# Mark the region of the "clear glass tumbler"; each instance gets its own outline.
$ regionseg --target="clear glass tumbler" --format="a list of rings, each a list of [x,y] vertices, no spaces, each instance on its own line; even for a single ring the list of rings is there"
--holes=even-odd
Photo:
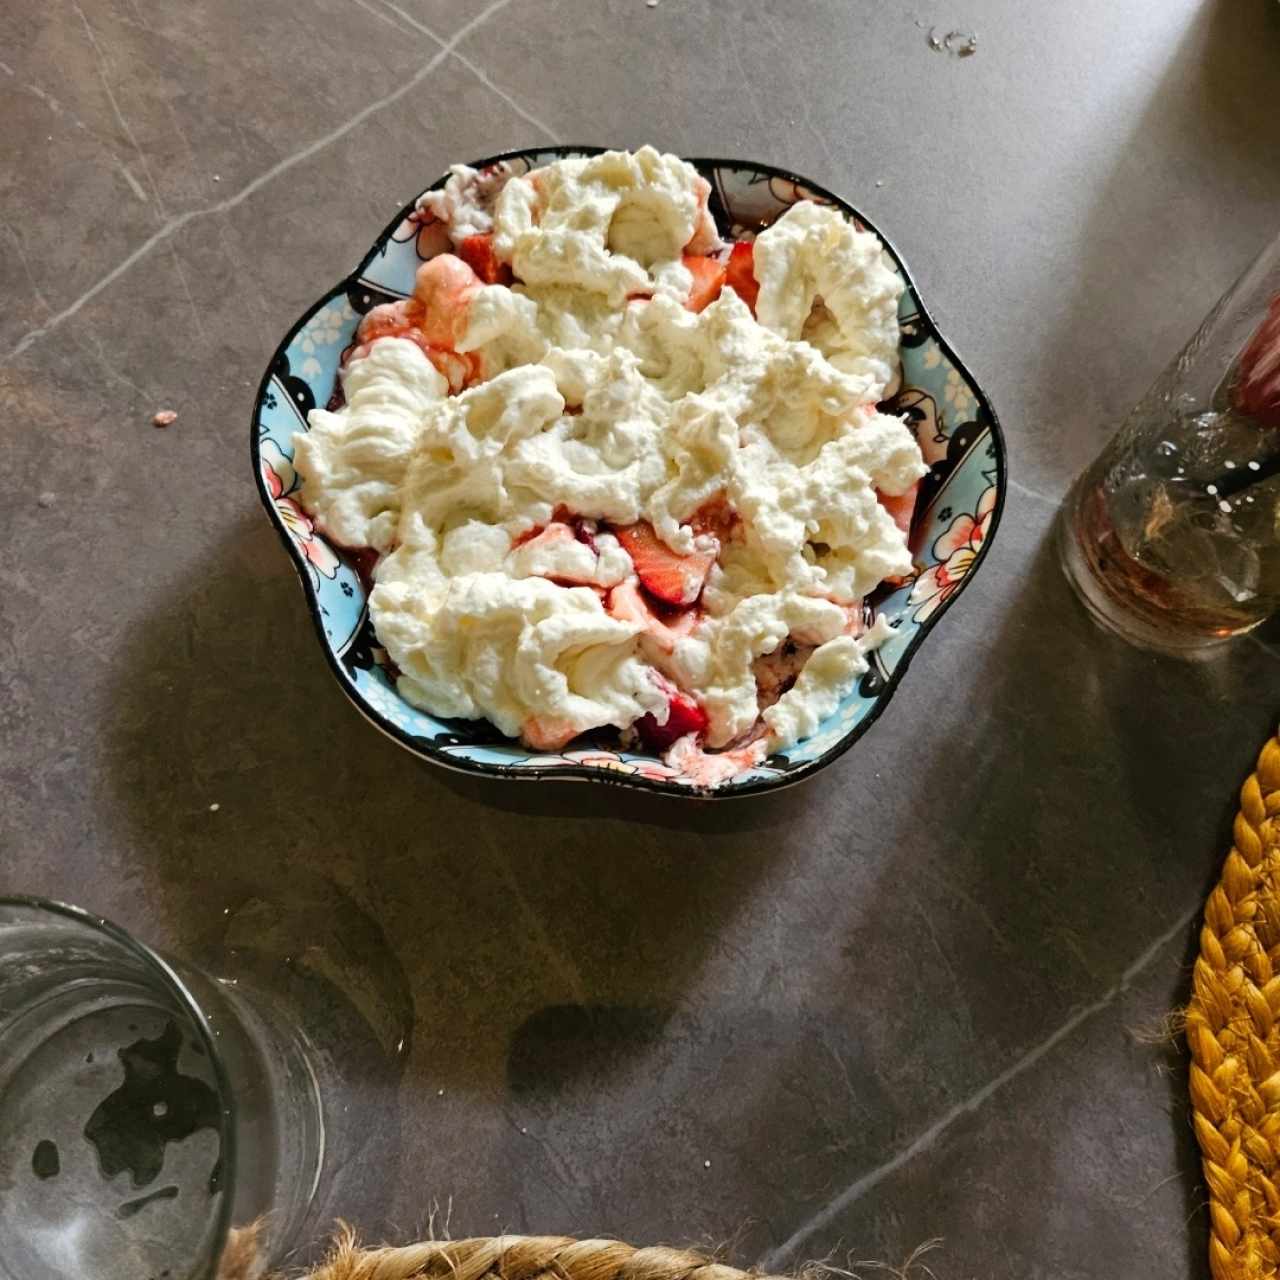
[[[1280,607],[1280,242],[1266,248],[1212,310],[1192,339],[1131,412],[1100,456],[1078,477],[1063,503],[1056,532],[1063,571],[1095,621],[1133,644],[1182,657],[1207,657],[1228,639],[1251,629]]]
[[[289,941],[288,975],[275,981],[263,946],[284,916],[253,901],[216,913],[242,935],[204,970],[161,956],[112,923],[75,907],[38,898],[0,897],[0,1280],[209,1280],[221,1276],[252,1277],[285,1260],[306,1233],[325,1229],[348,1165],[359,1164],[345,1105],[354,1076],[361,1086],[385,1076],[388,1053],[362,1017],[341,1013],[349,1004],[331,978],[349,978],[373,992],[385,973],[381,949],[372,949],[373,965],[348,950],[324,973],[336,952],[303,916],[306,944]]]

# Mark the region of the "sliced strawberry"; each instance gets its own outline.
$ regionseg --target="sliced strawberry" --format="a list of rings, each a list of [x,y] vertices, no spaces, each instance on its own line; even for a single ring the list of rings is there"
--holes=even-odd
[[[424,314],[424,308],[417,299],[412,298],[401,301],[374,306],[362,319],[357,330],[357,342],[368,344],[381,337],[395,336],[400,337],[407,336],[419,326]]]
[[[683,778],[702,788],[713,788],[755,767],[765,759],[768,753],[767,733],[732,749],[708,753],[694,740],[681,741],[666,758],[669,766],[678,769]]]
[[[521,739],[532,749],[545,751],[558,751],[577,735],[578,730],[570,721],[549,717],[531,717],[521,725]]]
[[[859,637],[867,628],[867,611],[862,599],[857,599],[851,603],[843,606],[847,620],[843,634],[854,637]]]
[[[419,265],[416,273],[414,298],[423,305],[424,312],[420,326],[430,344],[454,351],[466,331],[471,301],[482,286],[481,280],[468,264],[453,254],[441,254]]]
[[[545,526],[533,529],[517,537],[512,544],[513,549],[524,546],[545,548],[564,543],[577,541],[571,527],[566,524],[553,520],[553,522]]]
[[[564,504],[559,504],[554,508],[551,518],[552,524],[561,524],[570,526],[577,541],[581,542],[588,546],[593,552],[597,550],[595,540],[595,536],[599,530],[598,522],[591,518],[579,516]],[[525,534],[517,542],[526,540],[541,530],[535,530],[531,533]]]
[[[421,333],[414,332],[403,335],[418,343],[437,370],[449,383],[450,391],[455,394],[462,389],[483,380],[484,373],[483,356],[478,352],[458,353],[450,349],[432,345]]]
[[[346,554],[363,585],[367,596],[371,592],[374,584],[373,572],[382,554],[375,548],[367,546],[358,548],[346,548]]]
[[[434,341],[423,328],[430,328],[426,307],[419,298],[411,298],[399,302],[380,305],[371,309],[362,320],[357,330],[356,343],[344,353],[343,364],[368,355],[372,343],[383,338],[394,337],[414,342],[447,381],[452,393],[483,379],[483,358],[479,352],[458,353],[449,346]]]
[[[541,576],[563,585],[576,586],[595,586],[597,574],[594,543],[579,535],[577,529],[569,524],[554,521],[546,526],[519,537],[513,544],[513,551],[520,551],[518,563],[521,572]],[[594,558],[589,569],[575,564],[574,558],[556,550],[567,544],[576,550],[579,545],[585,546]]]
[[[697,193],[697,212],[692,236],[685,246],[685,252],[698,255],[709,254],[721,244],[714,219],[709,210],[709,199],[711,192],[711,185],[705,178],[698,176],[695,180],[695,189]]]
[[[759,290],[759,285],[754,273],[754,243],[747,241],[740,241],[733,244],[727,267],[725,284],[733,288],[754,314]]]
[[[696,551],[686,556],[679,555],[662,542],[648,522],[641,521],[633,525],[615,530],[618,540],[631,557],[635,571],[643,587],[657,599],[669,605],[680,606],[690,605],[698,599],[715,557],[714,552]]]
[[[598,531],[598,527],[595,521],[581,518],[574,518],[571,524],[576,539],[591,549],[592,552],[598,554],[598,550],[595,536]]]
[[[1231,405],[1239,412],[1255,418],[1260,425],[1266,427],[1280,426],[1280,294],[1271,301],[1266,316],[1239,358],[1235,381],[1231,389]]]
[[[667,718],[662,725],[651,712],[635,721],[636,731],[645,745],[655,752],[664,750],[680,739],[690,734],[702,734],[707,727],[708,717],[701,707],[688,695],[677,690],[670,695]]]
[[[699,312],[717,298],[725,281],[726,265],[714,258],[685,254],[682,259],[683,266],[692,273],[693,281],[689,296],[685,304],[686,308],[694,312]]]
[[[910,537],[914,512],[921,481],[917,480],[908,491],[901,495],[893,496],[877,491],[877,496],[879,501],[906,537]]]
[[[498,258],[494,249],[493,234],[475,234],[463,239],[457,248],[458,255],[485,284],[510,284],[514,278],[509,265]]]
[[[377,333],[374,339],[367,341],[357,341],[347,348],[340,357],[341,363],[344,368],[351,363],[365,358],[370,353],[374,341],[387,337],[396,337],[414,342],[426,354],[429,348],[418,329],[407,329],[402,332]],[[341,401],[345,405],[345,390]]]
[[[636,624],[648,628],[656,616],[634,582],[629,579],[611,588],[609,594],[607,608],[610,615],[616,619]]]
[[[720,493],[702,505],[693,515],[688,522],[697,535],[711,534],[723,543],[729,540],[738,522],[738,517],[724,494]]]
[[[673,653],[678,640],[690,634],[698,622],[699,611],[691,608],[671,613],[665,618],[657,612],[632,579],[612,587],[609,593],[606,607],[610,615],[619,620],[639,625],[643,634],[651,638],[663,653]]]
[[[352,361],[361,359],[368,355],[374,341],[388,337],[404,338],[415,342],[425,350],[425,341],[417,327],[423,315],[423,308],[417,300],[412,298],[398,302],[382,304],[371,309],[362,319],[358,325],[354,341],[342,355],[342,362],[344,366]]]

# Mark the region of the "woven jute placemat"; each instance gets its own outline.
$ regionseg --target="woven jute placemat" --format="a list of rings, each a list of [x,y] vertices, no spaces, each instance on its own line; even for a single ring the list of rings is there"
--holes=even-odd
[[[1280,879],[1280,741],[1273,737],[1261,750],[1255,771],[1243,786],[1233,830],[1233,845],[1225,860],[1220,880],[1208,898],[1194,973],[1192,998],[1186,1013],[1186,1033],[1191,1055],[1190,1096],[1209,1198],[1211,1271],[1216,1280],[1259,1280],[1276,1276],[1280,1265]]]
[[[759,1272],[747,1272],[719,1263],[697,1252],[661,1247],[637,1248],[614,1239],[577,1239],[569,1237],[507,1235],[446,1241],[425,1242],[397,1248],[358,1249],[351,1237],[340,1238],[329,1258],[306,1280],[767,1280]]]

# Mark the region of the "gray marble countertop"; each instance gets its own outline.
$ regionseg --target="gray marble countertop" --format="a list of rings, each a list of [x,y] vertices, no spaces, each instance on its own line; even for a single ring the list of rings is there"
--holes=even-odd
[[[349,1213],[367,1234],[406,1240],[451,1196],[453,1235],[514,1229],[726,1246],[733,1261],[784,1266],[814,1255],[896,1260],[934,1236],[937,1279],[1202,1276],[1206,1228],[1180,1057],[1142,1036],[1186,996],[1196,917],[1227,841],[1235,791],[1276,718],[1280,649],[1274,624],[1210,665],[1184,666],[1131,651],[1091,629],[1059,576],[1047,539],[1060,493],[1237,272],[1280,224],[1280,11],[1264,0],[1046,6],[1008,0],[713,5],[706,0],[497,0],[483,9],[457,0],[55,0],[0,8],[0,285],[0,887],[76,900],[179,952],[230,881],[280,899],[306,875],[329,881],[380,923],[411,993],[417,1022],[378,1164]],[[791,167],[854,200],[896,241],[940,324],[990,393],[1009,438],[1011,498],[993,553],[863,743],[810,784],[749,803],[693,807],[579,787],[509,793],[430,772],[360,721],[328,674],[288,563],[258,504],[246,456],[252,388],[285,327],[355,261],[398,206],[452,162],[547,138],[755,158]],[[930,51],[931,25],[978,32],[973,58]]]

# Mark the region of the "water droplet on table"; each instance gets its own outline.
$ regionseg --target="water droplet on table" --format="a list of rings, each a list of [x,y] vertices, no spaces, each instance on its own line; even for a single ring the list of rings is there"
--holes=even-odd
[[[978,51],[978,38],[976,33],[957,29],[952,29],[942,34],[937,26],[929,29],[927,40],[930,49],[936,52],[945,52],[961,58],[972,57]]]

